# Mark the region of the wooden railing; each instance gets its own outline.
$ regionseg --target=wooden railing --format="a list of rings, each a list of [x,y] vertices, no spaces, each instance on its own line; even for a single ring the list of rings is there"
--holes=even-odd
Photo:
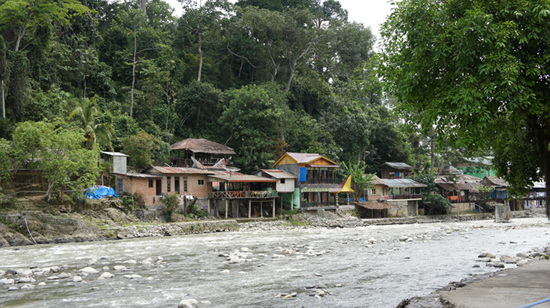
[[[274,191],[222,191],[218,192],[212,192],[208,194],[208,197],[214,199],[265,199],[276,198],[278,195],[278,193]]]
[[[422,195],[418,194],[406,194],[404,195],[391,195],[390,194],[389,199],[395,200],[412,199],[422,199]]]

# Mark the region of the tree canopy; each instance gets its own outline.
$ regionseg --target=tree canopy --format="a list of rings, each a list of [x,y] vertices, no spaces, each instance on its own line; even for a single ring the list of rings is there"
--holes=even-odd
[[[549,62],[548,42],[550,38],[550,2],[544,0],[464,1],[404,0],[397,3],[397,7],[382,27],[383,45],[382,74],[387,90],[397,101],[397,107],[411,122],[416,123],[426,132],[433,128],[444,141],[458,148],[471,149],[485,148],[494,151],[497,170],[520,192],[534,181],[550,176],[550,111]]]
[[[233,162],[245,172],[267,167],[285,152],[317,152],[338,161],[363,160],[371,173],[385,160],[410,162],[410,147],[407,143],[412,138],[382,101],[382,88],[373,63],[375,37],[368,27],[348,20],[348,13],[337,0],[314,0],[286,1],[240,0],[233,4],[226,0],[180,1],[184,13],[176,18],[171,7],[163,0],[134,0],[128,1],[80,0],[0,0],[0,78],[5,85],[6,119],[0,119],[0,137],[7,139],[2,144],[11,144],[13,129],[18,123],[48,119],[67,121],[59,129],[82,132],[84,149],[129,151],[131,166],[139,170],[150,164],[167,163],[169,145],[186,138],[205,138],[233,147],[237,153]]]

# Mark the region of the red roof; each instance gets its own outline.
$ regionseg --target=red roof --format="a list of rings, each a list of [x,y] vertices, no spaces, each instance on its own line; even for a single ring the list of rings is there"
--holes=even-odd
[[[187,150],[196,153],[222,154],[235,155],[235,151],[231,148],[221,144],[208,140],[204,139],[200,139],[188,138],[170,146],[172,150]]]
[[[252,175],[248,175],[237,172],[229,171],[212,171],[213,175],[210,176],[211,181],[222,181],[236,183],[240,182],[241,183],[263,183],[261,182],[274,183],[278,181],[273,179]]]
[[[145,171],[152,169],[153,169],[163,174],[200,174],[209,175],[214,174],[213,172],[205,170],[194,168],[172,167],[151,166]]]

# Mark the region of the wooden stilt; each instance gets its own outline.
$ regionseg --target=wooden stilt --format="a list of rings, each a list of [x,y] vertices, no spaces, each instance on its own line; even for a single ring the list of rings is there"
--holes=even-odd
[[[260,217],[263,218],[263,201],[260,201]]]
[[[249,200],[248,215],[249,220],[251,217],[251,204],[252,202],[250,198]]]
[[[228,217],[228,215],[229,201],[227,198],[225,201],[225,219],[229,218]]]
[[[282,217],[283,211],[283,197],[281,194],[281,210],[280,213]]]
[[[272,201],[272,218],[275,218],[275,211],[276,213],[275,208],[275,202],[276,202],[274,198]]]

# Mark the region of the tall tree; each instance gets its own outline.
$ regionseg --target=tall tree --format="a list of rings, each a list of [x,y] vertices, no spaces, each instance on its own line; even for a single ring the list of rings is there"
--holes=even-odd
[[[397,3],[397,7],[389,17],[382,29],[384,55],[382,69],[388,92],[397,99],[397,106],[410,120],[421,124],[425,132],[434,127],[439,136],[446,136],[445,141],[456,146],[473,149],[489,145],[502,160],[502,164],[497,164],[498,170],[513,186],[520,187],[539,179],[546,179],[547,185],[550,174],[550,84],[549,80],[550,2],[543,0],[508,0],[498,1],[482,0],[473,2],[456,0],[405,0]],[[520,165],[526,169],[519,177],[514,165]],[[532,163],[526,165],[524,158],[528,154]],[[546,186],[546,196],[550,197],[550,185]],[[515,138],[510,142],[503,142],[509,137]],[[550,219],[550,206],[547,206],[547,214]],[[511,155],[521,150],[522,155]]]
[[[286,98],[283,92],[273,85],[269,84],[260,86],[253,85],[234,90],[228,92],[229,100],[228,104],[219,120],[221,125],[231,134],[228,137],[230,146],[231,145],[235,148],[238,155],[235,159],[236,164],[244,168],[245,171],[250,172],[268,166],[268,162],[275,159],[276,148],[280,141],[280,128],[285,122],[284,120],[287,113]]]

